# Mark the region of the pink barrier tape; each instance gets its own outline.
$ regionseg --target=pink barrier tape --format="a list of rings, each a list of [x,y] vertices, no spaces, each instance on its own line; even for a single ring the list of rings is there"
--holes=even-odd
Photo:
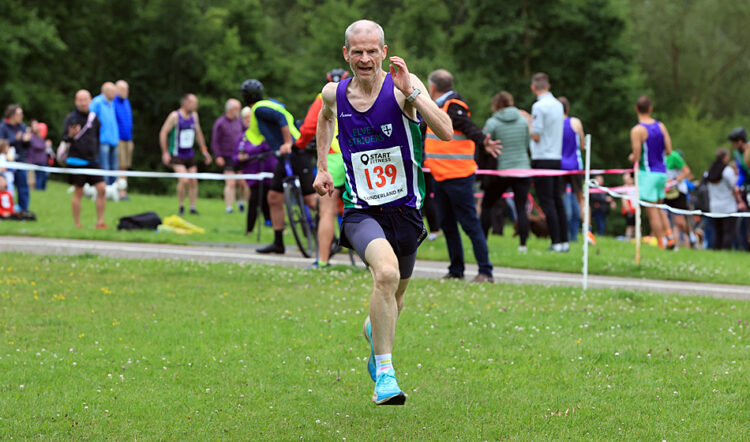
[[[585,170],[566,170],[544,169],[515,169],[493,170],[480,169],[476,171],[476,175],[485,175],[511,177],[519,178],[534,177],[547,177],[573,175],[581,175],[585,174]],[[589,173],[596,174],[620,174],[634,171],[631,167],[630,169],[592,169]],[[422,172],[429,173],[430,169],[424,167]]]
[[[572,175],[582,175],[586,172],[583,170],[577,170],[573,171],[565,170],[543,169],[507,169],[503,170],[477,170],[476,175],[485,175],[511,177],[516,177],[520,178],[529,177],[546,177]],[[589,172],[595,174],[620,174],[628,172],[632,172],[632,169],[593,169]]]

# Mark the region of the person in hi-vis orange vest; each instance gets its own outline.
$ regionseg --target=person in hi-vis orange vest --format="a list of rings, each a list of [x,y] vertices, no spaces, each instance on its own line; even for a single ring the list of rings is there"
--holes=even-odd
[[[453,76],[447,71],[439,68],[428,76],[430,96],[444,112],[450,115],[454,130],[453,138],[449,141],[442,141],[428,128],[425,137],[425,159],[424,166],[430,170],[435,182],[435,197],[440,225],[445,237],[450,258],[448,273],[443,277],[463,279],[465,269],[461,239],[458,229],[458,223],[471,240],[475,257],[479,267],[478,274],[472,281],[479,282],[493,282],[492,265],[489,260],[487,243],[476,210],[473,193],[477,165],[474,159],[477,147],[485,149],[492,157],[497,157],[501,150],[500,140],[493,140],[483,134],[482,130],[471,121],[469,107],[463,100],[459,94],[453,91]]]

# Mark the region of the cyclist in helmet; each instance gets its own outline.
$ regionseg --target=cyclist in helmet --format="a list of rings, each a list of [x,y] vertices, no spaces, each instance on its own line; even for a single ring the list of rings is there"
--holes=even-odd
[[[294,118],[281,102],[271,99],[264,99],[264,86],[258,79],[248,79],[241,85],[241,92],[245,105],[251,108],[250,125],[246,132],[246,136],[249,142],[255,145],[260,145],[263,141],[267,142],[272,151],[277,151],[284,155],[291,154],[295,141],[301,136],[294,123]],[[275,169],[268,197],[272,224],[274,231],[274,240],[270,245],[257,249],[257,253],[272,253],[283,254],[285,250],[283,239],[284,213],[283,180],[286,174],[283,161],[279,161]],[[312,185],[314,180],[313,170],[310,159],[305,153],[301,151],[290,158],[293,172],[299,177],[305,202],[309,207],[314,207],[317,198]]]
[[[330,258],[335,232],[335,224],[339,208],[338,202],[343,192],[345,180],[345,171],[337,136],[339,131],[335,130],[333,139],[327,156],[329,170],[332,174],[335,190],[331,195],[327,194],[319,197],[318,208],[319,219],[317,232],[318,236],[318,259],[311,267],[326,267]],[[318,115],[322,107],[322,97],[320,92],[311,105],[300,129],[300,136],[295,145],[300,149],[305,149],[310,143],[315,141]],[[326,81],[336,83],[348,77],[348,71],[338,68],[330,71],[326,74]]]

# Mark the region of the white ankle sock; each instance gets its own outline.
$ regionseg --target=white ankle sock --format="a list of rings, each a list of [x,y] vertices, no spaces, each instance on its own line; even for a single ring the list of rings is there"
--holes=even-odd
[[[375,358],[377,370],[377,374],[393,369],[392,358],[392,354],[386,354],[382,355],[375,355]]]

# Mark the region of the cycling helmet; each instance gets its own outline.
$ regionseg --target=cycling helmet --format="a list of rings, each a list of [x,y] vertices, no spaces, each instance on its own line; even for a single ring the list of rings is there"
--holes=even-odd
[[[747,133],[745,129],[745,128],[740,126],[736,128],[731,131],[728,137],[728,140],[734,142],[739,141],[746,142],[747,140]]]
[[[326,74],[326,77],[329,82],[338,82],[348,77],[349,75],[348,71],[344,70],[345,69],[335,68],[337,69],[333,69]]]
[[[256,102],[261,100],[263,97],[263,84],[259,80],[255,79],[249,79],[242,83],[241,91],[245,106]]]

